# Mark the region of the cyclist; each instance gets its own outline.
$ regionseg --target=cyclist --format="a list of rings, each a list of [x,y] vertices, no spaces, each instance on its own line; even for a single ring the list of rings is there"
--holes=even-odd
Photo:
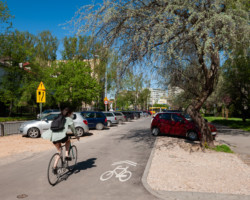
[[[73,111],[69,108],[67,107],[61,111],[61,115],[65,116],[66,121],[63,130],[58,132],[53,132],[52,130],[48,130],[42,134],[42,138],[47,139],[48,139],[53,142],[59,154],[61,153],[61,144],[64,143],[65,143],[65,149],[66,147],[65,156],[65,160],[69,160],[68,161],[72,159],[68,154],[70,146],[70,139],[67,134],[68,128],[70,127],[73,133],[79,142],[79,137],[76,132],[74,125],[73,119]],[[55,174],[56,172],[57,174],[57,170],[56,168],[58,161],[60,157],[58,156],[55,161],[53,170]]]

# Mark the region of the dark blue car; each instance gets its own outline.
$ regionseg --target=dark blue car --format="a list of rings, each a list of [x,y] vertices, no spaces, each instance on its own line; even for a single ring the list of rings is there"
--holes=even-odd
[[[85,111],[81,112],[81,115],[85,118],[87,119],[89,128],[95,128],[99,130],[102,130],[106,125],[107,127],[107,119],[105,115],[104,114],[104,113],[96,111]]]

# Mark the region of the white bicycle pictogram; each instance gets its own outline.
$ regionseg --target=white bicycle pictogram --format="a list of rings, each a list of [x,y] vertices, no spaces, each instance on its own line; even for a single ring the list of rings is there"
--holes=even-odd
[[[107,171],[102,174],[100,178],[101,181],[105,181],[109,179],[114,175],[116,175],[114,176],[120,180],[118,181],[124,182],[130,179],[132,175],[132,173],[126,169],[130,168],[128,166],[124,167],[120,165],[118,166],[112,171]],[[111,165],[115,165],[124,163],[129,164],[135,166],[136,166],[136,163],[134,163],[130,161],[122,161],[120,162],[114,163]]]

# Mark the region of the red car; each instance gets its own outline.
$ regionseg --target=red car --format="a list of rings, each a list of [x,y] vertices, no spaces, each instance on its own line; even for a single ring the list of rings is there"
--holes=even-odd
[[[156,136],[160,134],[160,133],[165,134],[180,136],[186,137],[192,141],[196,140],[201,139],[201,134],[198,128],[194,122],[193,122],[188,115],[177,112],[167,112],[165,113],[160,113],[156,114],[151,123],[151,130],[152,134]],[[208,123],[208,124],[214,139],[217,134],[217,131],[214,125]]]

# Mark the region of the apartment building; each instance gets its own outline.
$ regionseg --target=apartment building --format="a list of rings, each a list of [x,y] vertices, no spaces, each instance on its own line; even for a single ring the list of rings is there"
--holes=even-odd
[[[160,89],[149,88],[149,89],[151,93],[151,95],[148,103],[152,105],[155,104],[167,104],[167,94],[166,90]]]

